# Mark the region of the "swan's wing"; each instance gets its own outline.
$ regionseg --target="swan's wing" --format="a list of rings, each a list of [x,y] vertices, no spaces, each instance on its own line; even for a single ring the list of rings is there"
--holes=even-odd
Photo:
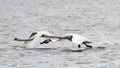
[[[73,40],[72,38],[73,43],[80,44],[82,44],[84,42],[85,38],[83,37],[73,37]]]
[[[50,38],[45,38],[40,36],[44,34],[50,35],[52,34],[46,31],[38,31],[40,32],[35,32],[30,35],[30,39],[32,37],[34,37],[34,39],[30,41],[26,41],[24,42],[24,46],[28,48],[33,48],[40,45],[40,42],[45,39],[49,39]]]
[[[29,38],[34,37],[35,37],[36,34],[39,34],[40,38],[42,34],[52,35],[52,34],[46,31],[39,31],[31,33],[31,36],[30,34]]]
[[[28,37],[30,38],[36,35],[37,33],[38,32],[34,32]]]
[[[75,34],[69,34],[73,36],[72,41],[73,43],[78,44],[82,44],[85,40],[86,38],[82,36]]]
[[[40,39],[41,33],[39,32],[34,32],[36,33],[32,33],[29,37],[30,38],[34,37],[34,39],[30,41],[25,41],[23,45],[25,46],[23,47],[30,48],[34,48],[34,47],[39,45],[40,43],[40,41],[41,37]]]
[[[72,40],[74,44],[75,43],[78,44],[82,44],[83,42],[87,43],[91,43],[93,42],[85,37],[78,35],[74,34],[73,36],[74,36]]]

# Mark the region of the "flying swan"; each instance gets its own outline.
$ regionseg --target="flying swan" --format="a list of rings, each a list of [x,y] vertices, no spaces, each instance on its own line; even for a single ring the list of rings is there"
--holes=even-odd
[[[44,41],[43,37],[40,37],[44,34],[48,35],[52,35],[52,34],[46,31],[39,31],[31,33],[31,35],[27,38],[14,38],[15,41],[23,41],[24,43],[23,42],[23,47],[30,48],[34,48],[34,47],[39,45],[41,41],[42,38]],[[52,40],[53,42],[54,40],[46,38],[44,39],[48,42]],[[47,42],[42,42],[45,43]],[[42,43],[41,42],[41,44],[42,44]]]
[[[24,44],[26,46],[31,46],[36,45],[43,44],[55,41],[64,40],[65,39],[71,41],[79,46],[78,47],[79,49],[81,46],[81,44],[83,44],[87,47],[92,48],[92,46],[87,44],[89,43],[93,43],[91,41],[84,37],[76,34],[71,34],[73,33],[69,34],[63,35],[62,36],[54,35],[46,31],[40,31],[36,32],[33,32],[29,37],[29,38],[24,39],[18,38],[14,38],[15,41],[25,41]],[[45,40],[41,42],[41,41],[39,40],[43,38],[47,38]]]

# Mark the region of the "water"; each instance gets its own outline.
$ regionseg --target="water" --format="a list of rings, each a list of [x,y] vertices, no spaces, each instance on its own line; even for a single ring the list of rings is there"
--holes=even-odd
[[[53,0],[0,0],[0,35],[0,67],[3,68],[22,68],[20,67],[27,68],[81,68],[120,68],[120,42],[119,44],[120,38],[120,23],[119,25],[120,11],[119,7],[120,5],[120,1],[118,0],[110,0],[108,1],[102,0]],[[42,46],[37,48],[31,49],[22,48],[22,42],[16,42],[12,40],[16,37],[23,37],[21,38],[28,37],[31,33],[32,32],[37,31],[44,31],[42,30],[48,31],[54,34],[59,34],[74,33],[82,35],[90,39],[95,43],[91,44],[95,47],[92,49],[88,49],[83,46],[82,49],[78,49],[76,45],[72,43],[67,41],[55,42],[48,44]],[[104,47],[106,48],[101,48]]]

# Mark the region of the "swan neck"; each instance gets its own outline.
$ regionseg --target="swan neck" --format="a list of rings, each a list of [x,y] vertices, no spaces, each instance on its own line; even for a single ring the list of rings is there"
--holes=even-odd
[[[41,37],[50,38],[55,38],[64,39],[64,37],[63,36],[59,36],[51,35],[44,35]]]
[[[18,41],[30,41],[34,39],[35,38],[28,38],[24,39],[20,38],[16,38],[13,40]]]

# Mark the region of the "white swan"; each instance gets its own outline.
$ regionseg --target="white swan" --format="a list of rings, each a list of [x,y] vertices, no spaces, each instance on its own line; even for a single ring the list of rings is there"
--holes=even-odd
[[[36,46],[40,45],[41,39],[43,39],[43,37],[40,37],[44,34],[48,35],[52,35],[52,34],[46,31],[37,31],[39,32],[34,32],[28,37],[30,38],[23,38],[25,39],[21,38],[14,38],[15,41],[24,41],[24,45],[23,43],[24,47],[29,48],[34,48]],[[54,41],[53,39],[49,40],[47,37],[47,41],[50,42],[51,40]],[[43,42],[46,43],[48,42]],[[56,40],[56,39],[55,38],[55,40]],[[41,44],[42,44],[42,43],[41,42]]]
[[[73,42],[73,43],[77,44],[80,49],[81,45],[82,44],[83,44],[87,47],[93,48],[92,47],[91,45],[87,45],[87,43],[93,43],[91,41],[84,37],[76,34],[68,34],[61,36],[53,35],[48,32],[44,31],[39,31],[41,32],[35,32],[31,34],[29,38],[25,39],[16,38],[13,40],[20,41],[25,41],[24,44],[24,46],[28,46],[28,47],[32,48],[32,46],[36,46],[40,44],[48,43],[54,41],[65,39],[66,39]],[[41,42],[40,39],[43,38],[47,38],[47,39]],[[56,40],[53,40],[54,39]]]
[[[73,43],[77,44],[79,48],[81,47],[81,44],[84,44],[86,47],[89,47],[92,48],[92,46],[91,45],[88,45],[88,43],[92,43],[92,41],[90,41],[90,40],[82,36],[76,34],[67,34],[62,36],[55,36],[55,35],[46,35],[46,34],[43,34],[41,37],[45,37],[45,38],[58,38],[59,40],[66,39],[73,42]],[[41,43],[47,42],[48,40],[46,40]],[[48,42],[51,42],[52,40]],[[49,40],[50,40],[50,39]]]

